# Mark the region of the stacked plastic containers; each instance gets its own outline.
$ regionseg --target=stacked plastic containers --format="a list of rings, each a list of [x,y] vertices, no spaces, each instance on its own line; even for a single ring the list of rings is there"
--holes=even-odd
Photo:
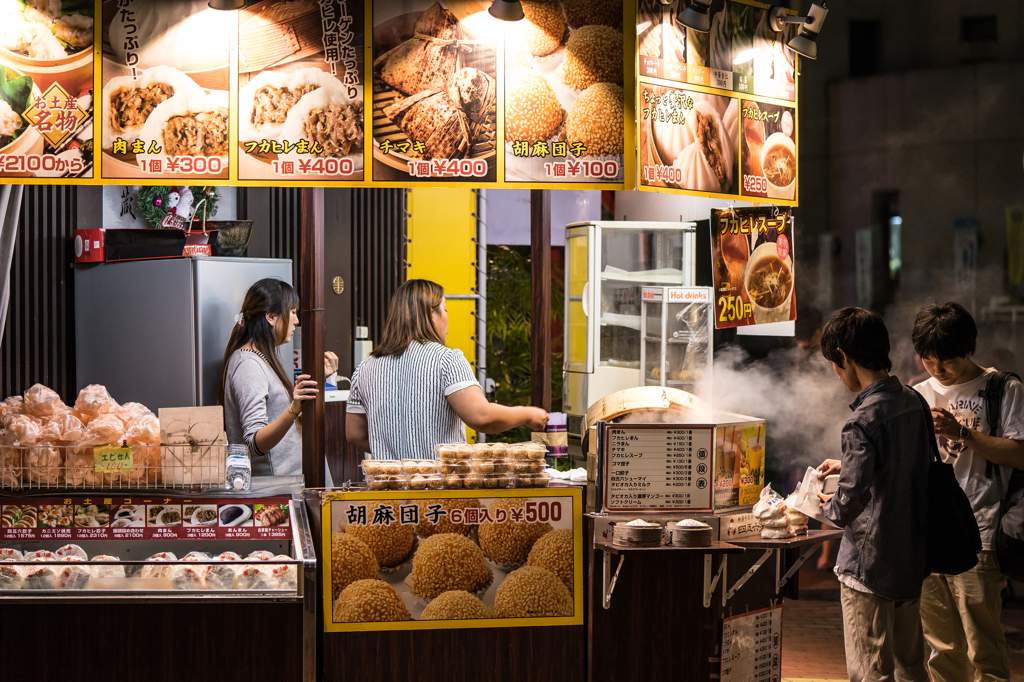
[[[496,443],[464,444],[440,444],[435,447],[435,459],[364,460],[361,466],[369,490],[462,490],[539,487],[546,487],[550,479],[545,461],[547,450],[544,444],[535,442],[516,444]]]

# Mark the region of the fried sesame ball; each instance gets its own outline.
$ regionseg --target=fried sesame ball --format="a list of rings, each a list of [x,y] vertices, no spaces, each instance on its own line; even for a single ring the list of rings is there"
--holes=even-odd
[[[383,473],[382,463],[378,461],[368,459],[363,461],[362,466],[364,474],[375,475]]]
[[[386,476],[377,475],[369,478],[368,483],[368,490],[387,490],[389,487],[390,477]]]
[[[346,533],[332,533],[332,599],[337,599],[342,590],[350,584],[359,580],[374,578],[378,577],[378,563],[372,551],[362,540]]]
[[[411,475],[419,473],[419,462],[412,460],[403,460],[402,465],[403,473],[407,475]]]
[[[434,490],[438,490],[443,489],[446,478],[439,475],[431,475],[426,477],[426,482],[427,488]]]
[[[441,594],[427,605],[420,616],[420,620],[452,620],[493,618],[493,614],[478,597],[463,590],[452,590]]]
[[[568,143],[581,142],[586,146],[586,152],[582,156],[623,154],[623,90],[620,86],[610,83],[599,83],[589,87],[575,101],[569,113],[565,131]]]
[[[476,592],[487,587],[493,578],[491,572],[486,564],[480,547],[471,540],[462,535],[454,533],[443,533],[429,537],[422,542],[413,558],[411,575],[412,591],[419,596],[432,599],[450,590],[463,590],[469,592]]]
[[[440,465],[441,474],[465,474],[470,473],[471,470],[469,462],[445,462]]]
[[[499,618],[555,617],[572,616],[574,611],[572,598],[565,586],[556,575],[546,569],[535,566],[524,566],[508,575],[498,587],[495,595],[494,610],[495,616]]]
[[[381,462],[381,469],[383,473],[391,476],[400,475],[402,472],[402,468],[400,463],[396,461]]]
[[[573,583],[574,557],[573,531],[569,529],[558,529],[550,532],[541,537],[534,545],[529,555],[527,565],[543,568],[551,572],[560,579],[572,596],[574,589]]]
[[[513,462],[513,470],[519,474],[524,474],[539,473],[545,466],[543,462],[531,460],[521,460],[519,461]]]
[[[334,622],[346,623],[404,621],[412,620],[411,615],[397,592],[385,582],[377,579],[367,579],[354,582],[342,591],[335,606],[333,617]]]
[[[496,442],[491,445],[490,456],[496,460],[505,460],[509,458],[510,448],[509,444],[501,442]]]
[[[481,504],[478,499],[428,499],[419,501],[419,515],[420,521],[416,529],[416,533],[423,537],[444,533],[457,533],[463,535],[469,535],[474,525],[458,524],[452,523],[449,518],[452,509],[480,508]],[[431,505],[440,505],[448,514],[440,516],[436,524],[431,524],[427,517]],[[449,479],[449,487],[452,487]]]
[[[594,24],[602,24],[613,28],[621,24],[623,20],[622,4],[621,0],[564,0],[564,5],[566,20],[568,24],[574,27],[581,27]]]
[[[494,463],[492,460],[486,459],[481,459],[470,462],[470,468],[474,473],[491,474],[495,472]]]
[[[526,499],[518,498],[504,498],[493,501],[488,507],[490,519],[497,519],[497,509],[505,509],[507,518],[503,523],[487,522],[480,524],[478,531],[479,542],[486,557],[499,564],[507,566],[518,566],[525,563],[534,544],[539,538],[553,529],[549,523],[535,522],[513,521],[512,510],[518,509],[523,512],[521,518],[525,518]]]
[[[621,33],[607,26],[599,25],[584,26],[573,33],[567,42],[564,61],[564,81],[568,87],[578,90],[583,90],[596,83],[609,82],[621,85],[623,81],[623,37]]]
[[[432,460],[424,460],[419,463],[419,473],[424,474],[432,474],[437,472],[437,463]]]
[[[534,56],[544,56],[556,50],[562,41],[566,28],[565,20],[560,6],[556,0],[522,0],[522,5],[526,21],[524,29],[527,47]]]
[[[409,485],[411,489],[416,490],[422,490],[426,488],[427,484],[427,479],[420,475],[416,475],[411,478]]]
[[[399,565],[410,553],[415,537],[414,526],[400,523],[400,510],[398,503],[381,501],[373,504],[367,509],[367,525],[348,524],[345,531],[361,540],[370,548],[381,567],[391,567]],[[372,524],[375,510],[384,507],[392,507],[393,519],[390,524]]]
[[[448,489],[457,489],[462,488],[464,484],[463,479],[463,475],[459,474],[449,474],[445,479],[445,484]]]
[[[564,113],[554,91],[546,80],[535,72],[525,69],[511,69],[506,72],[507,91],[505,106],[506,141],[526,141],[530,143],[548,140],[554,137],[562,124]]]
[[[484,483],[484,476],[481,474],[470,474],[465,476],[464,480],[464,484],[467,489],[477,489],[483,487]]]

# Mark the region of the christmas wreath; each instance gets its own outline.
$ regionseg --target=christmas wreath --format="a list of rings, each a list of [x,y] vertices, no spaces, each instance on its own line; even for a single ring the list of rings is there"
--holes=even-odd
[[[141,186],[136,193],[136,204],[143,219],[153,228],[165,227],[165,220],[168,215],[177,216],[181,219],[183,227],[187,225],[191,217],[198,211],[197,221],[201,221],[204,214],[208,220],[214,215],[219,197],[219,192],[214,187],[182,186]],[[200,207],[204,199],[206,203]]]

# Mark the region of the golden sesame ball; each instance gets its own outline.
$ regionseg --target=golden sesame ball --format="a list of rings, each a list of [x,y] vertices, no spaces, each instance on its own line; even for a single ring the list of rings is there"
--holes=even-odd
[[[420,616],[420,620],[452,620],[493,618],[493,614],[478,597],[463,590],[452,590],[441,594],[427,605]]]
[[[477,499],[429,499],[419,501],[419,523],[415,530],[422,538],[443,533],[455,533],[463,535],[469,535],[474,526],[465,524],[455,524],[450,521],[450,513],[452,509],[480,508],[482,503]],[[448,514],[440,516],[436,524],[431,523],[427,517],[431,505],[440,505]],[[449,476],[449,487],[453,487],[451,481]]]
[[[497,510],[502,509],[507,512],[505,521],[501,523],[487,522],[480,524],[478,531],[479,542],[485,556],[499,564],[507,566],[518,566],[525,563],[534,544],[539,538],[552,530],[551,524],[538,522],[531,523],[513,521],[511,511],[515,509],[524,510],[521,518],[525,518],[526,499],[517,498],[504,498],[493,501],[488,507],[490,519],[495,519]]]
[[[595,155],[614,155],[623,153],[623,90],[620,86],[610,83],[599,83],[590,87],[577,98],[572,107],[566,125],[566,137],[570,145],[575,142],[582,142],[587,150],[582,156]]]
[[[407,475],[411,475],[419,473],[419,462],[415,460],[403,460],[402,465],[403,473]]]
[[[495,472],[494,462],[489,459],[481,459],[470,462],[470,468],[474,473],[491,474]]]
[[[437,462],[433,460],[424,460],[419,463],[419,473],[424,474],[432,474],[437,472]]]
[[[367,459],[362,462],[362,466],[364,474],[376,475],[383,473],[383,467],[381,462]]]
[[[411,489],[416,490],[422,490],[426,488],[427,484],[427,479],[423,476],[417,474],[411,478],[409,484]]]
[[[381,567],[392,567],[399,564],[409,556],[415,537],[415,526],[399,523],[401,519],[399,505],[395,502],[386,502],[382,501],[371,504],[367,511],[367,525],[348,524],[345,531],[361,540],[370,548]],[[393,520],[388,524],[373,524],[375,509],[392,507]]]
[[[525,69],[511,69],[506,72],[505,128],[507,141],[526,141],[531,143],[548,140],[554,137],[562,124],[563,112],[554,91],[546,80],[535,72]]]
[[[529,555],[527,565],[547,569],[559,578],[572,596],[574,589],[573,583],[574,555],[573,530],[569,529],[559,529],[548,533],[541,537],[534,545]]]
[[[334,622],[346,623],[404,621],[412,620],[411,615],[397,592],[385,582],[377,579],[367,579],[354,582],[342,591],[335,606],[333,617]]]
[[[439,475],[431,475],[426,477],[426,482],[427,488],[434,490],[438,490],[443,489],[445,484],[446,478]]]
[[[554,51],[560,45],[566,29],[565,20],[560,6],[556,0],[521,0],[525,18],[524,35],[527,47],[534,56],[544,56]]]
[[[621,85],[623,81],[623,37],[621,33],[607,26],[599,25],[584,26],[573,33],[567,42],[564,61],[564,81],[568,87],[578,90],[583,90],[596,83],[607,82]]]
[[[496,590],[494,606],[495,616],[499,618],[554,617],[572,616],[574,611],[572,598],[565,586],[556,575],[546,569],[535,566],[524,566],[508,575]]]
[[[484,483],[484,476],[481,474],[467,474],[464,479],[464,484],[467,489],[477,489],[483,487]]]
[[[401,463],[396,461],[386,461],[381,463],[381,469],[383,473],[392,476],[401,474],[402,470]]]
[[[445,462],[440,465],[441,474],[466,474],[471,472],[470,464],[467,462]]]
[[[509,458],[510,452],[510,448],[509,444],[501,442],[496,442],[492,444],[490,455],[494,460],[505,460]]]
[[[368,482],[368,490],[387,490],[389,486],[390,477],[386,476],[377,475],[371,477]]]
[[[443,533],[428,537],[420,545],[413,558],[411,575],[412,591],[419,596],[432,599],[447,591],[454,590],[463,590],[469,592],[476,592],[487,587],[492,579],[492,575],[484,560],[483,552],[473,541],[460,534],[450,533]]]
[[[602,24],[614,28],[623,22],[622,0],[564,0],[564,7],[566,20],[569,25],[576,27],[581,27],[594,24]]]
[[[448,474],[445,479],[445,486],[449,489],[458,489],[463,487],[463,475],[459,474]]]
[[[346,533],[332,533],[332,573],[331,577],[332,587],[332,599],[337,599],[342,590],[350,584],[358,580],[374,578],[378,577],[378,563],[372,551],[362,540]]]

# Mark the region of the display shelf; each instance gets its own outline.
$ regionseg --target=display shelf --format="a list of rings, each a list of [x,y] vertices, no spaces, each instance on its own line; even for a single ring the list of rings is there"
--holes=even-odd
[[[629,547],[601,541],[603,542],[595,542],[595,548],[604,552],[617,555],[648,551],[661,552],[674,552],[719,555],[732,554],[741,554],[746,550],[737,544],[718,541],[713,541],[709,547],[683,547],[668,545],[664,545],[656,547]]]
[[[601,275],[601,281],[624,283],[634,285],[643,284],[677,286],[682,286],[684,278],[682,271],[677,275],[634,273],[613,273],[603,272]]]
[[[792,549],[815,544],[828,540],[841,538],[844,531],[840,529],[833,530],[809,530],[807,535],[790,538],[779,539],[748,538],[729,541],[730,543],[744,548],[755,549]]]

